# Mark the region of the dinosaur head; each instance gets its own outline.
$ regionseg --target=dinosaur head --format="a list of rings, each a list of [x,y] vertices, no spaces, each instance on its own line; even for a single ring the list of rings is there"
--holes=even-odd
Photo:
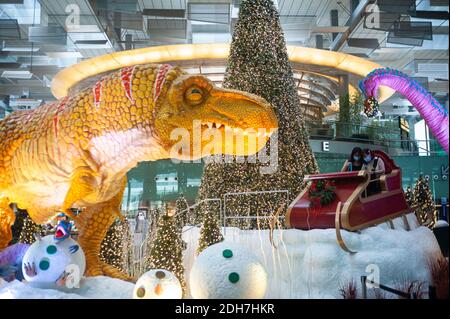
[[[181,159],[194,159],[211,154],[224,154],[246,156],[256,153],[264,146],[270,136],[270,132],[278,127],[277,118],[269,103],[255,95],[239,91],[220,88],[216,86],[204,76],[183,74],[172,82],[167,92],[167,101],[159,105],[155,111],[155,130],[166,149],[172,148],[183,139],[182,143],[188,143],[189,155],[179,152],[171,156]],[[189,133],[187,139],[185,134],[181,138],[182,132]]]

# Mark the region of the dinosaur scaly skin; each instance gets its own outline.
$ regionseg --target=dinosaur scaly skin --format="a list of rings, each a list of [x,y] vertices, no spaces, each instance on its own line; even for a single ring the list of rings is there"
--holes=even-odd
[[[171,149],[178,141],[171,139],[171,132],[180,127],[190,133],[191,159],[197,158],[193,134],[193,120],[202,120],[201,130],[203,134],[212,123],[216,127],[223,125],[238,129],[261,128],[269,129],[277,127],[277,120],[270,106],[261,98],[242,92],[217,88],[203,76],[186,74],[178,68],[167,65],[148,64],[125,68],[105,76],[92,87],[52,104],[44,105],[36,109],[16,112],[0,121],[0,249],[6,246],[11,239],[10,227],[14,222],[14,214],[9,204],[16,203],[19,208],[26,209],[33,220],[38,223],[45,223],[61,210],[73,218],[79,231],[79,241],[86,255],[87,275],[108,275],[125,279],[129,279],[114,268],[101,262],[99,258],[100,244],[110,226],[117,216],[121,216],[119,208],[126,183],[126,173],[140,161],[149,161],[173,157],[186,158],[185,154],[170,154]],[[223,147],[213,152],[240,155],[249,155],[248,150],[227,149]],[[72,207],[82,208],[82,212],[75,217],[71,212]],[[258,140],[266,141],[269,137],[258,135]],[[204,147],[209,140],[203,141],[198,146]]]

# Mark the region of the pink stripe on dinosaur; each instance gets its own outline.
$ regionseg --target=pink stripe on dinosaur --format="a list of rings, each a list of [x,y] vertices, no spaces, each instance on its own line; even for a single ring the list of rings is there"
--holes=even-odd
[[[157,74],[153,89],[153,99],[155,103],[161,92],[162,86],[163,86],[166,79],[166,76],[169,71],[172,67],[172,66],[168,64],[164,64],[160,66],[160,67]]]
[[[121,69],[121,81],[124,88],[127,96],[130,101],[131,101],[134,105],[135,101],[132,95],[132,83],[135,66],[131,66],[133,67],[126,67]]]
[[[100,107],[101,100],[102,94],[102,84],[103,86],[102,79],[95,84],[93,88],[94,104],[95,107],[98,108]]]

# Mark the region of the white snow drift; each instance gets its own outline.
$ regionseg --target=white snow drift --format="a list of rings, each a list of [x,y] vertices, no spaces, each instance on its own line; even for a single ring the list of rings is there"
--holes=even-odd
[[[340,298],[339,289],[353,279],[359,285],[361,275],[367,274],[366,269],[379,269],[379,281],[383,284],[394,287],[406,281],[422,281],[426,283],[431,279],[427,264],[430,259],[440,254],[440,249],[435,237],[429,229],[424,227],[418,227],[414,214],[409,214],[408,219],[412,230],[406,231],[401,218],[394,220],[395,229],[391,229],[385,224],[363,230],[359,233],[341,232],[346,244],[358,253],[351,255],[345,252],[336,244],[335,229],[303,231],[292,229],[274,231],[274,240],[275,248],[270,244],[268,230],[257,231],[257,230],[246,231],[233,228],[224,229],[226,241],[237,243],[250,250],[258,257],[268,274],[267,292],[264,298]],[[132,298],[134,284],[106,277],[83,278],[80,284],[81,288],[65,292],[53,289],[41,289],[16,281],[10,283],[0,282],[0,298]],[[198,244],[199,228],[194,228],[184,230],[183,238],[188,244],[187,249],[184,253],[184,260],[187,280],[195,258],[195,252]]]

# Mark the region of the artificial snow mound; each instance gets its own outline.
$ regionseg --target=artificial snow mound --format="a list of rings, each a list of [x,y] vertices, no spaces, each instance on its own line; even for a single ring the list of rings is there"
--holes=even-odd
[[[236,243],[256,254],[268,273],[268,286],[265,298],[341,298],[339,289],[353,280],[357,285],[360,293],[360,276],[369,274],[366,269],[379,268],[379,283],[395,288],[403,286],[406,281],[424,281],[427,288],[430,278],[428,264],[429,260],[441,254],[437,241],[431,230],[425,227],[417,227],[417,221],[413,213],[407,216],[412,231],[406,231],[401,217],[394,220],[395,229],[391,229],[386,223],[365,229],[359,233],[342,231],[343,240],[351,250],[357,251],[357,254],[348,254],[339,247],[336,241],[335,229],[318,229],[307,231],[292,229],[274,231],[274,244],[277,248],[272,247],[269,238],[270,230],[240,230],[236,228],[223,229],[226,242]],[[188,244],[185,256],[186,277],[190,273],[195,257],[199,234],[199,228],[184,229],[183,238]],[[388,294],[387,298],[396,296]]]
[[[95,277],[90,277],[82,278],[80,284],[80,288],[71,289],[69,292],[56,289],[46,289],[34,287],[27,283],[21,282],[16,280],[9,283],[0,279],[0,299],[87,299],[127,299],[132,298],[134,285],[133,283],[128,282],[104,276],[97,276]]]

